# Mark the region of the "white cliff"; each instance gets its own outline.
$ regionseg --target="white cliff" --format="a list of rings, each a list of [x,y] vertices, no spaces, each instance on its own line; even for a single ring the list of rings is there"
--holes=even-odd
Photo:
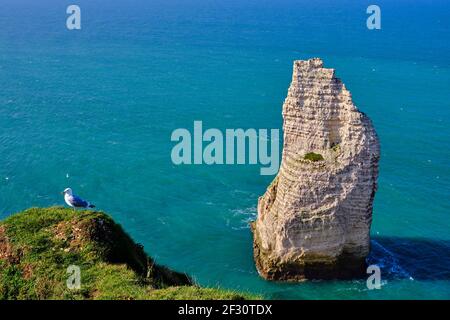
[[[356,108],[348,91],[332,69],[324,68],[322,60],[316,58],[305,61],[294,61],[292,81],[283,108],[284,145],[280,169],[276,177],[258,203],[258,218],[252,226],[254,234],[254,255],[258,271],[265,279],[297,281],[312,278],[344,278],[356,276],[364,272],[365,259],[369,251],[373,201],[377,185],[379,150],[378,138],[369,118]]]

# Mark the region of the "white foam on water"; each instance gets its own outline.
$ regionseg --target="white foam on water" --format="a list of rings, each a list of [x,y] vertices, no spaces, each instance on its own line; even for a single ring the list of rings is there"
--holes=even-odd
[[[250,222],[254,221],[255,220],[257,215],[257,211],[256,206],[251,206],[253,207],[235,209],[231,210],[232,216],[233,217],[230,222],[232,230],[238,230],[249,229],[250,227]]]

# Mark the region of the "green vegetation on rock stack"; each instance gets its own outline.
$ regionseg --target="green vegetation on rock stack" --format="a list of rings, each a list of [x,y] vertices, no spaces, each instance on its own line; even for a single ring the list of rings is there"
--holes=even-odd
[[[191,279],[186,275],[158,265],[146,254],[141,245],[135,243],[112,218],[102,212],[90,211],[76,211],[59,207],[50,208],[32,208],[12,216],[0,222],[0,299],[242,299],[259,297],[217,289],[199,287],[193,284]],[[67,268],[71,265],[79,266],[81,270],[81,289],[77,290],[68,289],[66,283],[68,277]]]
[[[314,161],[312,162],[320,161],[324,160],[323,156],[321,154],[313,153],[315,152],[312,152],[305,154],[304,159],[307,160]]]

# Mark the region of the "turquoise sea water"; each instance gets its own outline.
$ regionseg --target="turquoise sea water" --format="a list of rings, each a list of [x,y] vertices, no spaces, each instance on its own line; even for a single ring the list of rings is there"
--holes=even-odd
[[[115,218],[158,262],[191,274],[201,285],[218,286],[264,294],[268,298],[293,299],[361,299],[450,298],[450,122],[450,4],[446,1],[376,1],[382,12],[382,30],[370,31],[366,27],[368,1],[208,0],[148,0],[106,1],[92,0],[60,1],[2,0],[0,6],[0,219],[31,206],[64,205],[60,191],[69,186]],[[382,266],[383,289],[368,291],[364,281],[317,281],[298,284],[268,283],[257,276],[252,257],[252,237],[247,223],[255,218],[257,200],[273,178],[259,175],[260,166],[174,166],[171,161],[171,132],[178,127],[192,129],[194,120],[202,120],[205,128],[282,128],[281,107],[290,82],[293,59],[323,57],[326,66],[334,68],[350,90],[357,106],[371,117],[380,137],[382,150],[379,183],[373,216],[371,261]],[[82,9],[82,31],[68,31],[65,26],[67,5],[77,3]]]

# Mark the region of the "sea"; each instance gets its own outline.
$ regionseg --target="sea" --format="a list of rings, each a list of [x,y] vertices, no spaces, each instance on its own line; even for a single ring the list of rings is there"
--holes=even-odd
[[[113,217],[158,263],[189,274],[198,284],[259,294],[268,299],[450,299],[450,3],[446,0],[338,0],[39,0],[0,0],[0,219],[30,207],[65,206],[60,192],[67,187]],[[280,283],[264,281],[257,273],[252,255],[252,235],[248,224],[256,218],[257,201],[275,176],[260,175],[260,164],[218,165],[175,165],[171,159],[173,131],[182,127],[192,133],[194,121],[202,121],[204,129],[282,129],[281,109],[291,80],[293,60],[321,57],[326,67],[333,68],[351,92],[355,105],[372,119],[381,143],[379,186],[375,199],[371,232],[372,249],[368,261],[381,267],[381,288],[369,289],[365,279],[348,281],[309,281],[301,283]],[[81,29],[67,29],[68,5],[78,5]],[[380,29],[369,29],[367,8],[374,4],[380,8]]]

